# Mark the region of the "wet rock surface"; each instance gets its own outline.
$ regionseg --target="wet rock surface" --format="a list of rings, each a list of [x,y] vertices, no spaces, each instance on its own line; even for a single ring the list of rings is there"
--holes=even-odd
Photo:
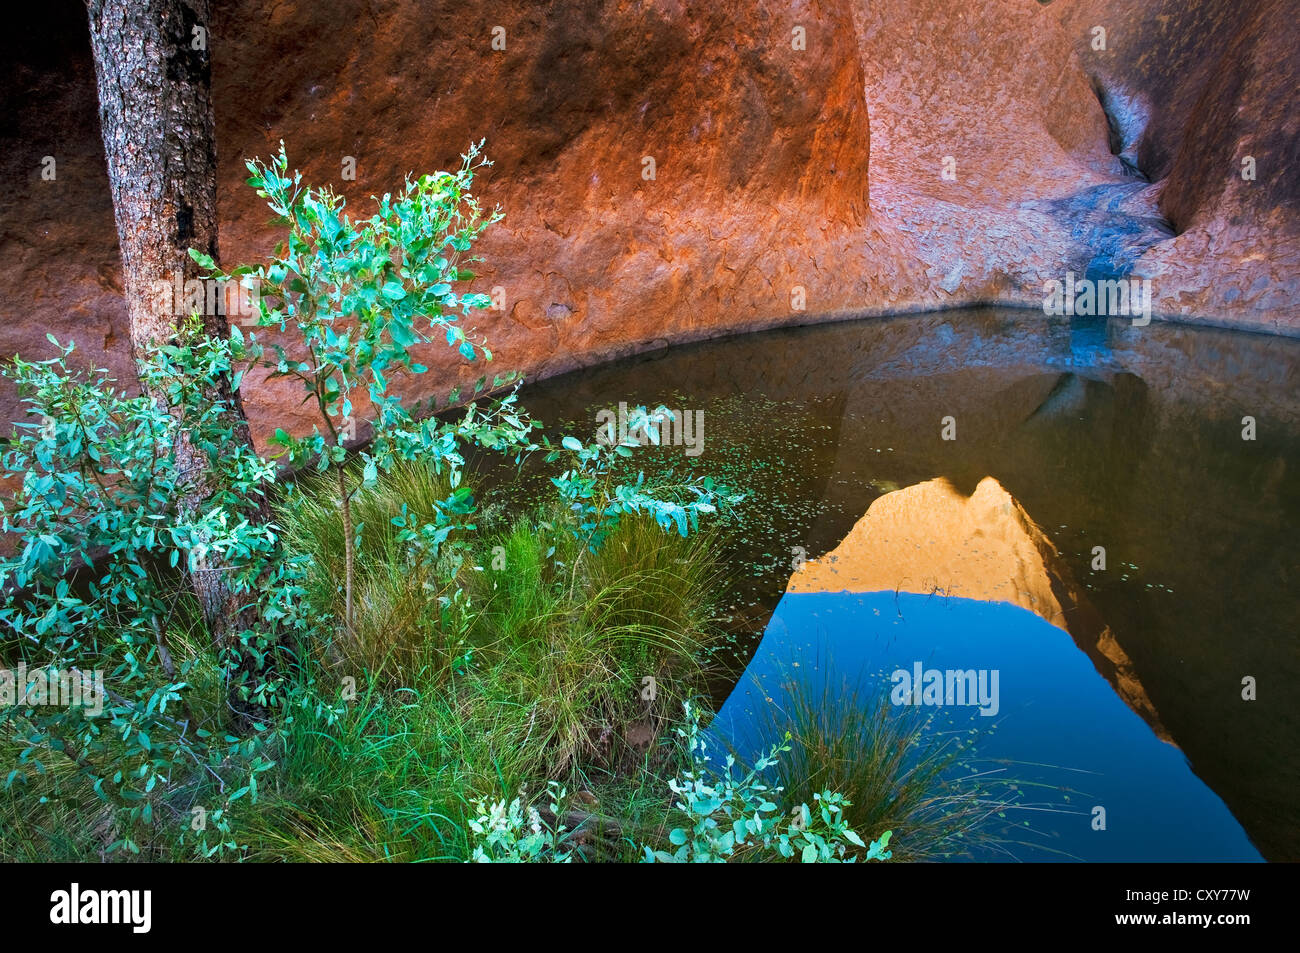
[[[1300,60],[1296,7],[1287,0],[1154,0],[1138,3],[1122,0],[1057,0],[1048,9],[1061,20],[1079,54],[1081,63],[1110,105],[1115,124],[1125,130],[1122,148],[1149,181],[1153,199],[1175,236],[1143,249],[1132,270],[1151,279],[1157,312],[1193,319],[1295,334],[1300,273],[1300,130],[1294,103]],[[1098,49],[1098,29],[1105,29],[1105,49]]]
[[[243,157],[270,154],[282,139],[307,180],[336,187],[364,215],[371,195],[395,188],[406,173],[450,166],[468,143],[484,137],[495,165],[481,181],[481,196],[507,216],[484,240],[477,290],[504,289],[506,308],[480,315],[476,327],[494,344],[498,366],[537,378],[648,348],[737,330],[990,300],[1040,305],[1045,281],[1099,270],[1151,278],[1157,314],[1290,333],[1300,331],[1300,260],[1294,235],[1296,124],[1288,109],[1296,68],[1295,22],[1281,1],[1141,4],[1098,0],[940,2],[936,0],[790,0],[753,7],[709,3],[566,0],[533,6],[238,1],[222,8],[211,32],[220,162],[221,250],[229,265],[264,255],[277,235],[261,202],[244,184]],[[125,315],[82,5],[65,1],[27,10],[7,29],[1,79],[6,200],[0,211],[0,350],[48,356],[45,332],[76,339],[86,359],[130,378]],[[252,379],[245,387],[255,433],[310,427],[285,386]],[[433,372],[403,385],[412,398],[440,394],[481,374],[436,345],[421,357]],[[1235,156],[1247,144],[1259,163],[1256,182],[1240,182]],[[1105,54],[1090,48],[1093,21],[1111,24]],[[41,178],[44,155],[59,162],[54,181]],[[355,159],[356,181],[342,177],[347,157]],[[0,414],[20,413],[6,390]]]

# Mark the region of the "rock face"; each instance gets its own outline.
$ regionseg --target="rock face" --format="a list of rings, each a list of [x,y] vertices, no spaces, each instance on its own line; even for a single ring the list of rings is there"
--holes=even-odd
[[[971,4],[920,1],[857,4],[856,18],[867,78],[866,92],[872,124],[872,202],[874,218],[889,226],[893,245],[925,267],[925,285],[916,291],[897,286],[902,306],[919,299],[957,305],[974,300],[1005,299],[1041,303],[1044,280],[1061,277],[1070,267],[1082,273],[1091,254],[1058,202],[1080,191],[1117,181],[1122,167],[1107,149],[1106,119],[1064,31],[1035,4],[1002,0]]]
[[[217,102],[247,103],[247,109],[219,111],[219,138],[226,161],[222,200],[232,223],[222,235],[227,259],[267,246],[262,203],[242,182],[242,155],[269,153],[281,137],[309,180],[329,181],[363,208],[367,197],[391,189],[409,171],[448,167],[469,142],[485,137],[494,168],[480,182],[481,197],[507,216],[481,243],[480,289],[503,288],[505,312],[484,314],[480,322],[502,365],[540,377],[636,349],[656,340],[683,339],[788,316],[793,286],[803,286],[812,310],[848,310],[864,297],[863,276],[875,276],[867,247],[869,134],[861,65],[847,1],[826,0],[757,12],[729,5],[565,0],[547,5],[447,7],[443,17],[419,3],[395,3],[341,37],[336,9],[311,2],[280,4],[267,17],[262,0],[250,0],[229,11],[227,31],[244,22],[266,22],[256,48],[213,46]],[[424,357],[442,372],[425,383],[445,391],[451,355],[440,345]],[[357,182],[339,179],[344,156],[356,157]],[[494,29],[506,49],[493,50]]]
[[[1055,546],[1014,498],[993,477],[985,477],[967,498],[942,477],[879,496],[836,549],[803,565],[790,577],[787,592],[904,592],[1010,603],[1028,610],[1069,633],[1119,695],[1164,740],[1173,744],[1124,650],[1073,579]]]
[[[86,12],[82,4],[49,4],[39,14],[17,18],[0,37],[0,170],[4,183],[0,196],[0,350],[2,356],[47,357],[54,351],[44,337],[48,331],[63,340],[74,339],[89,359],[129,381],[132,371],[117,240],[102,142],[99,137],[95,80]],[[19,417],[8,382],[0,383],[0,416],[6,423]],[[55,179],[42,178],[47,168]]]
[[[1059,0],[1051,6],[1074,41],[1084,66],[1107,99],[1123,152],[1152,183],[1151,198],[1178,235],[1147,250],[1134,270],[1152,279],[1157,309],[1168,314],[1227,317],[1251,325],[1294,332],[1300,286],[1300,122],[1294,105],[1300,69],[1296,8],[1290,0],[1148,0]]]
[[[281,138],[308,181],[331,185],[365,215],[369,196],[396,188],[406,173],[449,167],[469,142],[484,138],[495,167],[481,180],[481,196],[507,216],[482,242],[479,290],[503,289],[506,307],[477,321],[505,368],[540,377],[661,343],[781,324],[994,299],[1039,304],[1044,281],[1104,263],[1152,277],[1158,312],[1293,333],[1300,330],[1294,226],[1296,123],[1287,110],[1296,63],[1295,27],[1281,1],[1193,0],[1164,17],[1118,0],[969,0],[778,0],[756,6],[667,0],[560,0],[538,5],[239,1],[224,5],[211,29],[220,173],[221,249],[226,264],[257,259],[276,239],[265,208],[244,183],[243,158],[272,153]],[[87,359],[130,376],[116,251],[82,5],[64,0],[26,9],[6,30],[0,158],[10,184],[0,215],[0,350],[48,355],[45,331],[76,338]],[[254,380],[245,387],[255,432],[306,427],[292,395]],[[1094,83],[1108,102],[1136,102],[1122,143],[1159,185],[1125,176]],[[416,398],[481,375],[435,348],[423,358],[435,371],[404,386]],[[1256,183],[1234,183],[1230,161],[1248,132],[1260,172]],[[1099,17],[1113,21],[1109,59],[1093,54],[1086,25]],[[54,181],[41,178],[46,155],[58,162]],[[17,413],[6,390],[0,414]]]

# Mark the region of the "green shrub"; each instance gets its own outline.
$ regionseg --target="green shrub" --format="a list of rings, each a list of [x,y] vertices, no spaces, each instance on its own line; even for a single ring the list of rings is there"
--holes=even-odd
[[[440,505],[450,494],[449,475],[423,463],[401,463],[373,484],[358,489],[352,503],[356,531],[353,584],[356,607],[350,633],[338,630],[319,647],[320,659],[340,663],[355,675],[364,670],[374,677],[397,685],[403,674],[426,664],[450,664],[456,656],[455,633],[447,624],[442,602],[459,584],[456,559],[419,559],[404,527],[435,523]],[[286,550],[303,556],[305,598],[320,616],[340,620],[345,616],[346,593],[343,522],[334,481],[324,475],[305,475],[275,507]]]
[[[549,862],[568,863],[574,855],[563,847],[567,829],[559,818],[564,818],[567,789],[554,782],[549,782],[551,816],[558,820],[549,824],[534,807],[523,808],[521,798],[514,798],[507,807],[505,801],[486,802],[479,800],[475,805],[478,815],[468,822],[475,844],[471,860],[475,862]]]
[[[139,852],[159,808],[177,816],[190,805],[159,796],[196,770],[227,793],[206,806],[219,819],[231,792],[256,792],[257,777],[270,767],[259,732],[229,740],[228,701],[241,699],[261,710],[284,708],[281,649],[308,624],[298,606],[300,568],[281,551],[273,527],[250,521],[249,510],[268,489],[275,470],[236,438],[229,407],[211,397],[235,360],[235,348],[188,325],[175,341],[154,350],[140,366],[141,384],[150,395],[167,395],[167,409],[151,397],[129,394],[102,372],[82,373],[70,367],[71,344],[49,362],[29,363],[17,358],[7,371],[35,422],[19,424],[3,456],[4,475],[19,487],[0,507],[13,548],[0,559],[0,650],[8,666],[24,665],[95,682],[96,704],[49,704],[29,697],[0,705],[0,723],[19,752],[5,773],[5,787],[25,784],[52,771],[51,762],[71,761],[97,798],[110,807],[112,840],[104,848]],[[177,643],[178,633],[194,627],[198,609],[176,570],[182,565],[198,572],[217,553],[232,593],[257,606],[258,627],[237,633],[233,642],[199,653]],[[182,430],[207,467],[182,467],[177,451]]]
[[[464,325],[487,298],[453,289],[471,277],[464,254],[498,215],[483,215],[471,194],[477,148],[457,172],[422,176],[380,200],[371,219],[350,220],[339,197],[290,175],[283,148],[271,163],[250,162],[251,182],[287,226],[288,236],[265,265],[220,273],[211,259],[191,253],[215,278],[249,283],[258,293],[260,325],[298,332],[293,346],[268,345],[235,329],[227,341],[202,335],[198,322],[144,356],[139,375],[149,398],[124,393],[102,375],[80,376],[62,357],[36,365],[16,359],[11,373],[37,422],[22,425],[3,457],[5,474],[21,486],[3,505],[3,526],[18,546],[0,561],[0,649],[5,659],[107,676],[103,719],[77,706],[9,705],[0,710],[9,765],[0,812],[33,830],[32,792],[49,815],[98,826],[100,802],[109,806],[102,832],[60,840],[58,850],[241,856],[464,858],[474,801],[614,761],[612,747],[631,719],[662,720],[665,701],[688,694],[698,648],[711,636],[708,542],[689,537],[703,516],[734,498],[705,478],[657,488],[615,480],[611,468],[666,411],[638,408],[625,441],[586,445],[570,435],[547,450],[567,467],[553,480],[563,509],[548,522],[517,524],[496,542],[478,534],[475,493],[464,482],[465,453],[472,447],[519,457],[535,448],[515,393],[439,418],[403,404],[389,386],[397,375],[424,373],[411,349],[441,337],[468,361],[492,356]],[[251,367],[298,380],[320,420],[309,436],[275,435],[290,463],[318,471],[278,498],[277,523],[256,518],[260,502],[277,497],[276,467],[234,437],[235,409],[212,396]],[[182,564],[191,572],[221,571],[257,622],[225,645],[210,646],[176,580]],[[363,403],[371,416],[369,442],[349,455],[351,423]],[[256,707],[257,719],[231,724],[227,710],[232,698]],[[197,466],[176,460],[182,431],[201,455]],[[504,548],[509,569],[492,573],[496,544]]]
[[[742,774],[737,775],[735,756],[727,755],[721,771],[711,766],[697,716],[687,705],[685,728],[679,730],[686,742],[691,759],[690,768],[668,783],[686,826],[674,828],[668,838],[675,851],[643,847],[646,862],[702,862],[723,863],[735,860],[791,860],[797,856],[802,863],[833,863],[891,859],[888,847],[893,831],[886,830],[877,841],[867,845],[849,824],[845,813],[852,803],[840,793],[821,789],[809,801],[796,802],[792,809],[781,807],[782,788],[770,786],[762,780],[763,773],[781,762],[781,755],[791,751],[788,743],[776,745]]]

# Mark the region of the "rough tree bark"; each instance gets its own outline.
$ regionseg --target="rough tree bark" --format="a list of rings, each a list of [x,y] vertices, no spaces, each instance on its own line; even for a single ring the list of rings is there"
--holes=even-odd
[[[87,0],[98,91],[100,119],[120,246],[133,352],[138,359],[154,344],[172,339],[178,331],[179,308],[167,308],[157,292],[159,282],[176,283],[199,277],[200,271],[187,252],[191,247],[218,259],[218,225],[216,215],[216,156],[208,36],[210,0]],[[225,647],[236,634],[257,624],[256,614],[230,591],[223,568],[214,561],[190,576],[214,641]],[[177,446],[178,467],[195,481],[194,490],[182,505],[192,505],[205,495],[206,460],[182,434]],[[252,444],[240,399],[228,380],[215,388],[211,399],[227,402],[237,439]],[[218,337],[230,333],[223,307],[203,315],[205,332]],[[232,703],[241,719],[260,712],[232,696]],[[266,501],[261,500],[259,517],[269,519]]]

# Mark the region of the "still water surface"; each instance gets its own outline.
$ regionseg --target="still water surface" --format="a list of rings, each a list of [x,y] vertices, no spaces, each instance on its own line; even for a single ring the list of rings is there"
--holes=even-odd
[[[982,309],[767,332],[668,350],[559,377],[525,388],[522,402],[536,417],[586,437],[595,430],[597,412],[623,402],[703,412],[703,453],[689,457],[680,446],[637,454],[639,466],[710,474],[749,492],[730,522],[726,557],[734,580],[724,604],[742,637],[716,681],[717,727],[739,745],[756,744],[764,706],[780,704],[782,678],[791,674],[889,686],[892,672],[915,667],[998,672],[1000,702],[996,716],[949,706],[943,714],[981,730],[980,755],[1012,764],[1018,775],[1053,792],[1052,810],[1034,813],[1021,859],[1150,860],[1300,860],[1300,653],[1297,648],[1300,566],[1295,538],[1300,522],[1300,341],[1156,323],[1137,329],[1121,321],[1049,319],[1030,311]],[[790,593],[793,567],[836,552],[819,577]],[[1256,680],[1256,701],[1242,700],[1245,678]],[[1093,830],[1097,806],[1106,808],[1106,830]]]

